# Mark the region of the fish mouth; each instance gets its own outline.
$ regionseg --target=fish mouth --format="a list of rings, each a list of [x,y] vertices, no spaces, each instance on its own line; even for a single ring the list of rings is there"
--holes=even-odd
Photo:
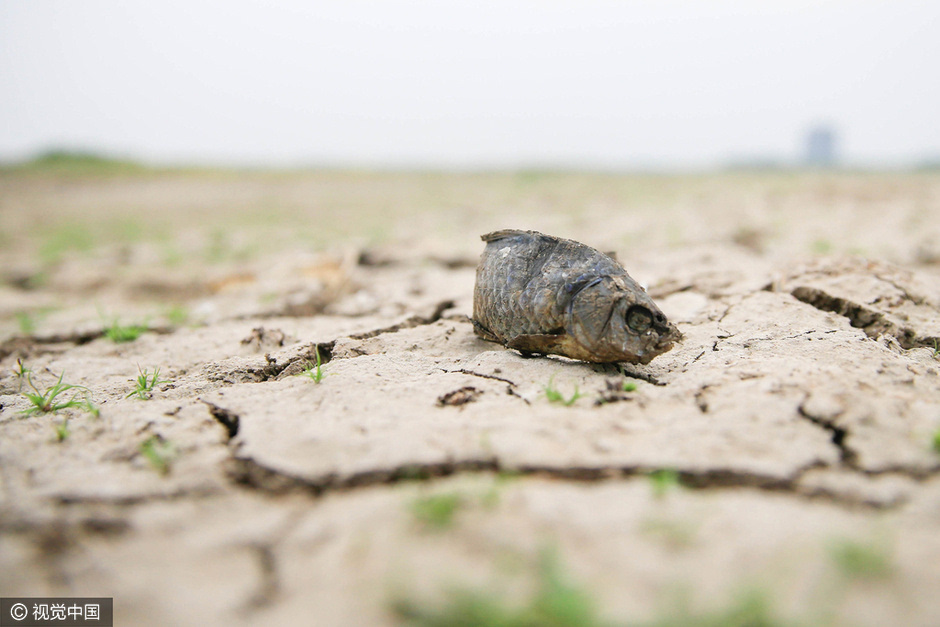
[[[648,365],[654,358],[671,350],[677,342],[683,340],[683,335],[674,326],[668,334],[663,337],[648,351],[641,355],[638,355],[639,362],[644,365]]]
[[[647,365],[656,357],[671,350],[674,344],[670,341],[669,343],[657,345],[654,349],[638,356],[639,364]]]

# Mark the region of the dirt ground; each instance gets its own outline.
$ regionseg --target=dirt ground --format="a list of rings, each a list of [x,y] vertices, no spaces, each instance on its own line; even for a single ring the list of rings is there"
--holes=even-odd
[[[532,172],[463,174],[336,172],[37,170],[0,171],[0,593],[4,596],[113,596],[117,625],[725,625],[939,625],[940,607],[940,173],[736,172],[675,176]],[[592,365],[559,358],[531,358],[474,337],[469,319],[480,234],[502,228],[536,229],[614,252],[686,336],[682,343],[647,366]],[[57,381],[75,386],[49,398]],[[133,394],[139,375],[153,388]]]

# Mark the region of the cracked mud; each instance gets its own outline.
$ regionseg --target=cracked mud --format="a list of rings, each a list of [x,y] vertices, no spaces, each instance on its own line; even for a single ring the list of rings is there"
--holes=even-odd
[[[172,267],[154,277],[146,243],[131,244],[120,256],[143,261],[113,275],[106,247],[98,256],[68,255],[33,282],[35,266],[13,267],[29,250],[0,249],[9,268],[0,301],[0,587],[5,596],[112,596],[122,624],[234,625],[247,624],[399,625],[388,590],[432,603],[445,599],[446,585],[481,587],[511,576],[499,564],[529,571],[546,545],[557,549],[571,578],[589,588],[602,614],[616,624],[656,620],[679,589],[702,614],[725,606],[749,586],[759,586],[781,619],[840,625],[940,624],[940,456],[931,443],[940,429],[940,272],[911,255],[940,236],[940,179],[932,175],[887,182],[834,174],[792,182],[716,180],[646,214],[637,205],[631,222],[606,202],[588,203],[580,220],[567,220],[562,205],[530,210],[517,198],[515,222],[615,250],[632,274],[643,281],[686,340],[647,366],[595,365],[558,358],[531,358],[474,337],[470,320],[478,232],[504,227],[505,214],[453,210],[457,233],[434,208],[381,244],[362,246],[353,235],[314,254],[299,244],[218,265],[205,262],[191,277]],[[24,385],[47,389],[58,377],[88,393],[100,416],[76,407],[30,416]],[[843,253],[818,256],[809,252],[833,193],[857,221],[830,227],[839,247],[871,246],[875,260]],[[455,493],[459,504],[452,527],[432,533],[412,513],[414,500]],[[194,187],[225,199],[225,183],[177,176],[161,183],[168,212]],[[7,200],[70,205],[52,187],[0,178]],[[832,547],[847,543],[885,561],[883,573],[862,575],[841,564]],[[106,334],[101,309],[128,322],[154,316],[137,339],[115,343]],[[312,184],[301,178],[255,179],[257,201]],[[175,323],[144,296],[179,298],[198,317]],[[884,193],[918,230],[878,223]],[[139,374],[161,368],[147,401],[129,395]],[[660,218],[702,229],[677,246]],[[567,194],[571,179],[540,181],[535,198]],[[375,174],[376,187],[420,189],[418,181]],[[726,204],[751,207],[746,239],[738,216],[723,212]],[[35,330],[16,328],[25,312],[43,312]],[[789,231],[771,232],[777,210],[794,220]],[[117,179],[114,190],[134,199],[136,181]],[[440,183],[455,194],[471,193],[458,176]],[[71,181],[93,196],[106,190],[93,181]],[[641,226],[649,232],[644,244],[623,244]],[[566,402],[549,402],[547,386],[555,387]],[[316,182],[350,191],[344,180]]]

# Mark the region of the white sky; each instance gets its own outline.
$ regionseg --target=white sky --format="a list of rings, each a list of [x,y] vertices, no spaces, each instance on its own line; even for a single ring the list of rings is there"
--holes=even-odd
[[[831,123],[840,134],[839,151],[848,163],[901,165],[940,155],[940,2],[932,1],[600,1],[307,1],[0,0],[0,159],[20,158],[50,147],[90,148],[158,161],[237,163],[465,167],[534,166],[629,167],[706,167],[745,157],[800,158],[805,131],[817,122]]]

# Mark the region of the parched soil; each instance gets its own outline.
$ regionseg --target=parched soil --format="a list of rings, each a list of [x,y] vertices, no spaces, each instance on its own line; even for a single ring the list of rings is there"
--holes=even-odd
[[[3,172],[0,176],[0,588],[2,596],[113,596],[117,625],[428,625],[469,609],[460,599],[510,614],[540,602],[540,586],[570,601],[567,625],[761,624],[938,625],[940,617],[940,174],[769,173],[657,176],[546,173],[466,174],[318,172]],[[683,342],[647,366],[595,365],[554,357],[528,357],[475,337],[469,320],[480,233],[509,227],[541,230],[614,252],[684,334]],[[54,399],[77,405],[41,414],[26,393],[46,393],[59,380],[74,386]],[[158,370],[154,387],[134,395],[136,378]],[[563,402],[550,402],[546,387],[559,391]]]

